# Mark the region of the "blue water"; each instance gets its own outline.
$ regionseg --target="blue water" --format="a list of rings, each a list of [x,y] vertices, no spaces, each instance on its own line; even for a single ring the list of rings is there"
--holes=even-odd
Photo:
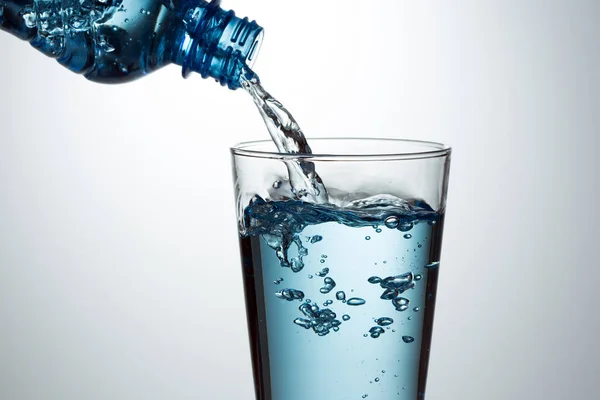
[[[192,71],[199,73],[204,77],[211,77],[233,89],[240,87],[240,76],[255,76],[250,69],[262,41],[263,31],[255,22],[237,18],[233,12],[220,9],[220,0],[209,2],[198,0],[0,0],[0,28],[24,40],[48,56],[52,57],[72,71],[83,74],[90,80],[105,83],[122,83],[136,79],[172,63],[179,64],[185,77]]]
[[[388,196],[376,196],[341,207],[328,204],[317,205],[295,200],[267,202],[257,196],[244,210],[241,250],[257,399],[263,400],[422,399],[424,395],[438,272],[443,216],[419,201],[405,201]]]

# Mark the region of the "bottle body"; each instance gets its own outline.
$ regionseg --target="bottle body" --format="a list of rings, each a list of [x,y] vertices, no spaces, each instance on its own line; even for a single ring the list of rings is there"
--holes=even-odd
[[[240,74],[252,74],[250,68],[262,40],[263,31],[255,22],[237,18],[233,12],[220,9],[220,0],[215,0],[209,3],[201,0],[0,0],[0,28],[30,42],[32,46],[51,57],[72,71],[83,74],[90,80],[105,83],[119,83],[131,81],[172,63],[182,66],[184,77],[191,72],[198,72],[204,77],[211,77],[233,89],[238,88]]]

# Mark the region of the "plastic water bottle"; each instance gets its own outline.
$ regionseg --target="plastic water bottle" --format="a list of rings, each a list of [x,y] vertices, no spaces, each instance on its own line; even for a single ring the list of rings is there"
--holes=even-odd
[[[234,11],[225,11],[220,6],[220,0],[207,1],[197,0],[0,0],[0,28],[30,43],[34,47],[74,72],[83,74],[89,80],[104,83],[121,83],[131,81],[172,63],[181,66],[184,78],[193,70],[205,78],[210,77],[234,90],[240,87],[241,76],[247,79],[254,77],[251,67],[259,50],[263,36],[263,29],[253,21],[236,17]]]

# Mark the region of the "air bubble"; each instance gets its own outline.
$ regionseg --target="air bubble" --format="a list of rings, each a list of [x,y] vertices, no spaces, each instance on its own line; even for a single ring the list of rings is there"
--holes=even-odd
[[[410,234],[405,234],[404,237],[406,239],[411,239],[412,237],[412,235]]]
[[[401,312],[405,311],[409,308],[410,300],[402,297],[399,297],[392,300],[392,304],[393,304],[396,310]]]
[[[291,289],[284,289],[275,293],[275,295],[279,298],[289,301],[298,300],[302,300],[305,296],[303,292],[299,290]]]
[[[385,289],[393,289],[397,290],[400,295],[408,289],[414,288],[413,275],[411,271],[407,273],[395,276],[391,276],[384,279],[380,282],[380,286]]]
[[[275,189],[279,189],[281,187],[282,183],[280,180],[277,180],[273,182],[272,187]]]
[[[374,338],[378,338],[381,334],[385,333],[385,330],[382,328],[378,326],[374,327],[372,327],[369,331],[371,337]]]
[[[398,228],[400,231],[405,232],[410,231],[413,227],[414,226],[412,222],[404,222],[400,224]]]
[[[322,259],[321,258],[320,263],[325,263],[325,261],[326,260]]]
[[[372,238],[369,236],[365,236],[365,240],[369,240]]]
[[[284,281],[284,279],[280,277],[278,278],[273,282],[275,285],[279,285],[280,283]]]
[[[320,271],[315,274],[320,277],[325,277],[329,272],[330,271],[329,268],[325,267],[327,268],[324,268]]]
[[[406,343],[410,343],[414,342],[414,338],[411,336],[402,336],[402,340]]]
[[[381,282],[381,278],[376,276],[371,276],[373,277],[368,278],[368,282],[372,284],[376,284]]]
[[[351,306],[359,306],[365,304],[366,302],[364,299],[356,297],[355,297],[348,299],[346,304],[350,305]]]
[[[381,233],[382,231],[382,229],[381,228],[377,228],[375,231],[377,232],[375,233]]]
[[[310,238],[310,243],[313,244],[318,242],[322,240],[324,238],[320,235],[315,235]]]
[[[380,326],[385,326],[383,327],[390,325],[394,322],[392,318],[386,317],[382,317],[375,320],[375,322]]]
[[[347,321],[351,318],[348,314],[344,314],[342,317],[342,319],[345,321]]]
[[[386,289],[382,294],[380,297],[381,299],[386,300],[392,300],[398,296],[398,291],[395,289]]]
[[[414,278],[415,281],[418,281],[422,279],[422,275],[416,275]]]
[[[420,308],[419,307],[415,307],[414,306],[413,311],[418,312],[420,311]]]
[[[391,216],[387,218],[384,223],[387,228],[394,229],[398,227],[399,223],[399,218],[398,218],[394,216]]]
[[[344,291],[338,291],[336,294],[336,299],[340,301],[344,301],[346,297],[346,296]]]
[[[324,280],[324,286],[320,288],[320,291],[322,294],[326,294],[330,292],[336,285],[335,281],[330,277],[326,277]]]
[[[374,379],[375,382],[379,382],[380,381],[380,377],[379,379],[378,377]]]

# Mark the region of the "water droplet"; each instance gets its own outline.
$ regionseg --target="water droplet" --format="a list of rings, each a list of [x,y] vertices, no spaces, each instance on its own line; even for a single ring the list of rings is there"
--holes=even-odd
[[[399,218],[394,216],[387,217],[384,223],[387,228],[394,229],[398,227],[399,222]]]
[[[381,282],[381,278],[376,276],[371,276],[373,277],[368,278],[368,282],[372,284],[376,284],[380,282]]]
[[[404,237],[406,239],[411,239],[412,237],[412,235],[410,234],[405,234]]]
[[[342,319],[345,321],[347,321],[351,318],[348,314],[344,314],[342,317]]]
[[[369,240],[372,238],[369,236],[365,236],[365,240]]]
[[[365,304],[366,302],[365,300],[361,298],[354,297],[347,300],[347,304],[351,306],[359,306]]]
[[[379,382],[380,380],[378,377],[374,379],[376,381],[374,382]]]
[[[438,267],[439,265],[439,261],[435,261],[437,262],[428,263],[430,264],[425,265],[425,268],[432,269],[434,269]]]
[[[375,320],[375,322],[379,325],[384,327],[390,325],[394,322],[392,318],[386,317],[382,317]]]
[[[284,289],[275,293],[275,295],[279,298],[289,301],[298,300],[302,300],[305,296],[303,292],[299,290],[291,289]]]
[[[336,299],[340,301],[346,300],[345,299],[345,292],[343,291],[338,291],[336,294]]]
[[[277,180],[273,183],[272,187],[275,189],[279,189],[281,187],[282,183],[282,181],[278,180]]]
[[[414,342],[414,338],[410,336],[402,336],[402,340],[406,343],[410,343]]]

